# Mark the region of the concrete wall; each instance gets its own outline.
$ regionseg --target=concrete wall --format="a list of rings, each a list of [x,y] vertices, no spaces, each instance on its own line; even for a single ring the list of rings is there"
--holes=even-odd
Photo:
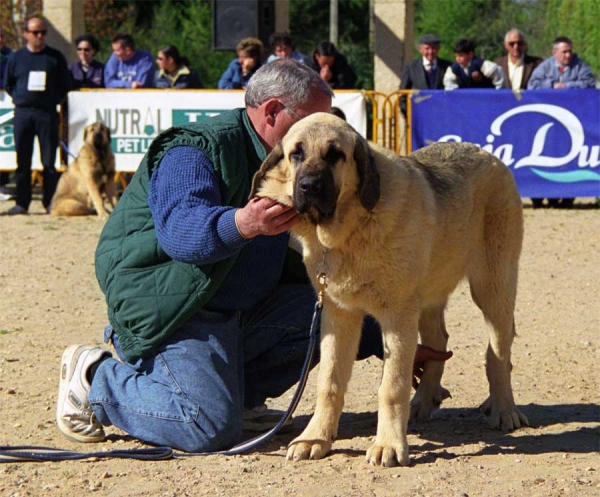
[[[84,33],[84,0],[43,0],[43,14],[47,21],[48,25],[48,29],[47,44],[61,51],[65,56],[69,62],[77,59],[76,49],[73,42],[76,37]]]
[[[399,88],[401,71],[404,64],[412,59],[414,44],[414,0],[373,0],[373,17],[375,42],[374,43],[374,84],[375,90],[385,93],[391,93]]]

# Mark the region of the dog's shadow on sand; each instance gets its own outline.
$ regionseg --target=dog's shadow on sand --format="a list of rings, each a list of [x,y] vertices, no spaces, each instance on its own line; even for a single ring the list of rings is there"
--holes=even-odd
[[[409,436],[412,464],[430,463],[438,459],[453,459],[459,457],[503,454],[507,455],[538,454],[562,452],[567,453],[591,453],[600,451],[600,406],[596,404],[574,404],[544,405],[531,404],[518,407],[528,418],[530,425],[526,435],[521,429],[509,433],[490,429],[484,415],[477,408],[443,408],[436,412],[429,422],[420,424],[409,422],[409,435],[417,435],[422,441],[418,444],[412,444]],[[377,413],[373,412],[342,413],[337,440],[343,440],[358,437],[373,437],[376,432]],[[287,444],[300,434],[310,419],[310,415],[297,416],[295,423],[296,429],[291,434],[281,435],[266,447],[275,450],[278,445]],[[333,454],[345,454],[351,457],[365,455],[360,451],[349,449],[336,449],[334,443]],[[466,447],[474,444],[478,447],[469,453]],[[461,447],[460,453],[453,452],[453,447]],[[590,426],[580,426],[589,422]],[[577,427],[569,426],[576,423]],[[552,433],[548,433],[550,426]]]

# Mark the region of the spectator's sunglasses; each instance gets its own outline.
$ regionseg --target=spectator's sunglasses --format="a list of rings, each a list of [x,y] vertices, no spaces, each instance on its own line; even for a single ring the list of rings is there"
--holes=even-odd
[[[46,36],[47,32],[47,30],[45,29],[43,30],[27,30],[27,32],[33,34],[31,35],[37,36],[41,35],[42,36]]]
[[[508,42],[508,45],[512,47],[516,45],[520,46],[524,46],[525,42],[523,41],[511,41],[513,42]]]

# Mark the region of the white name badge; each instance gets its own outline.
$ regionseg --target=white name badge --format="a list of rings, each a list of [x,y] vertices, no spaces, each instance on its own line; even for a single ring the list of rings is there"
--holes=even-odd
[[[28,88],[29,91],[46,91],[46,71],[29,71]]]

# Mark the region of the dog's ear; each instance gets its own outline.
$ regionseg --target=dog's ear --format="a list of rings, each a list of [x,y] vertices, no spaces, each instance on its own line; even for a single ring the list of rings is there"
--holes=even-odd
[[[274,167],[284,158],[283,147],[280,140],[263,162],[259,170],[255,174],[252,182],[252,186],[249,198],[253,198],[258,190],[268,171]]]
[[[375,206],[379,200],[380,196],[380,180],[378,171],[370,148],[367,141],[357,134],[354,152],[354,160],[356,164],[359,180],[359,196],[361,203],[366,210],[371,211]]]

